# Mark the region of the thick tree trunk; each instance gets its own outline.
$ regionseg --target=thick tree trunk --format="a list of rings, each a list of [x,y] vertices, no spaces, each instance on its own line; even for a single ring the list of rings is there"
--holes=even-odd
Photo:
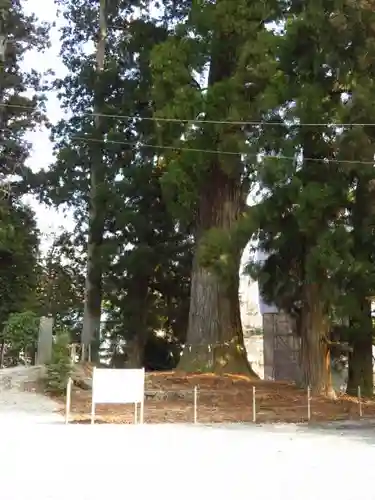
[[[222,256],[222,261],[230,260],[232,271],[223,279],[209,267],[202,265],[200,257],[202,241],[209,231],[217,229],[230,237],[238,222],[245,207],[245,200],[248,193],[243,191],[242,180],[243,166],[240,154],[224,158],[219,154],[208,159],[207,169],[200,195],[196,228],[196,246],[192,272],[189,319],[186,344],[178,368],[185,371],[207,371],[221,373],[244,373],[259,378],[252,370],[248,361],[244,344],[240,314],[239,295],[239,270],[242,248],[232,248],[231,254]],[[241,40],[238,33],[229,31],[225,21],[221,24],[216,22],[215,32],[212,37],[210,67],[208,78],[209,91],[214,86],[221,88],[232,79],[238,69]],[[219,132],[209,125],[206,127],[207,139],[213,144],[212,148],[220,151],[220,145],[224,140],[227,132],[233,141],[233,127],[222,127]],[[222,99],[219,106],[229,109],[233,104],[233,100],[229,94],[226,100]],[[219,13],[223,12],[227,5],[227,0],[217,0],[216,7]],[[244,139],[239,131],[238,140]],[[221,109],[221,116],[225,113],[225,109]],[[218,112],[212,109],[213,116]]]
[[[328,344],[329,326],[328,319],[325,313],[318,284],[304,284],[304,297],[303,306],[301,312],[300,330],[301,338],[301,366],[305,388],[309,386],[313,395],[321,395],[334,396],[331,380],[330,353]]]
[[[361,315],[354,323],[352,320],[352,328],[350,344],[353,350],[349,354],[349,372],[348,377],[347,392],[352,395],[357,395],[359,386],[361,389],[361,394],[371,397],[373,396],[373,361],[372,356],[373,334],[373,329],[371,313],[371,306],[370,301],[364,298],[361,307]]]
[[[102,193],[105,178],[103,160],[103,153],[101,143],[103,137],[100,113],[101,98],[97,91],[94,97],[95,124],[98,141],[98,151],[93,155],[90,176],[90,200],[87,257],[87,267],[85,287],[85,296],[83,326],[82,333],[83,357],[86,361],[90,356],[93,363],[98,363],[99,358],[102,292],[102,248],[105,220],[105,212]],[[96,68],[98,83],[104,70],[106,41],[107,33],[106,0],[100,0],[99,38],[96,53]]]
[[[178,368],[183,371],[192,372],[239,373],[258,377],[252,370],[247,358],[244,342],[240,314],[239,291],[239,268],[242,249],[233,249],[233,255],[225,256],[226,259],[233,259],[232,273],[224,279],[210,269],[204,267],[200,261],[200,246],[207,231],[213,228],[228,232],[234,229],[240,215],[243,197],[241,188],[236,182],[225,175],[221,170],[217,170],[208,184],[209,189],[201,198],[199,210],[199,227],[191,280],[191,289],[189,319],[186,343]]]

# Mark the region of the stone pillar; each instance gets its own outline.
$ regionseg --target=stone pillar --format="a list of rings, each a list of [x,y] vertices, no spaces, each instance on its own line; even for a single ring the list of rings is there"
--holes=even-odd
[[[300,340],[296,334],[296,328],[295,321],[288,314],[280,312],[275,318],[274,367],[275,380],[292,381],[298,383],[301,381],[300,359]]]
[[[36,362],[37,365],[43,365],[47,363],[51,360],[52,353],[53,335],[53,318],[44,316],[40,318],[39,335]]]

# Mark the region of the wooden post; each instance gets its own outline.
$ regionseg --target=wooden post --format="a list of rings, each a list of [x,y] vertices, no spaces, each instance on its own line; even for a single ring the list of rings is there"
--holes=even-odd
[[[66,393],[66,403],[65,420],[65,424],[68,424],[69,422],[71,405],[71,401],[72,383],[72,379],[69,377],[67,384]]]
[[[253,411],[253,423],[256,423],[256,389],[254,385],[253,387],[253,401],[252,399],[253,405],[252,409]]]
[[[94,383],[95,376],[95,372],[96,368],[95,365],[93,369],[92,380],[92,395],[91,414],[91,424],[94,424],[95,422],[95,406],[94,391],[94,387],[95,381]]]
[[[197,424],[198,419],[197,418],[197,414],[198,396],[198,390],[196,385],[194,388],[194,423],[195,424]]]
[[[308,386],[307,393],[307,409],[308,421],[312,420],[311,419],[311,390],[310,386]]]

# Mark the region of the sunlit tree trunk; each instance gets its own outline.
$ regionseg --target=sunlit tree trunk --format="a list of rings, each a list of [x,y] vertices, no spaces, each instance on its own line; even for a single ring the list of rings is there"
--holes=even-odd
[[[304,285],[303,304],[301,311],[300,325],[301,345],[301,363],[304,385],[310,387],[312,395],[322,395],[333,396],[334,394],[332,387],[330,357],[330,353],[328,341],[329,337],[329,323],[321,297],[321,291],[319,285],[315,283],[307,283]]]
[[[185,348],[178,368],[184,371],[204,371],[220,373],[242,373],[256,376],[248,362],[244,342],[240,313],[239,290],[239,270],[242,248],[234,249],[234,254],[227,257],[233,260],[235,270],[225,281],[213,271],[203,266],[200,260],[200,246],[202,242],[202,237],[209,229],[218,228],[224,231],[232,231],[238,221],[243,203],[243,193],[239,183],[225,175],[219,168],[217,173],[213,176],[206,193],[201,198],[199,210],[199,228],[197,232],[197,243],[192,273],[189,321]]]

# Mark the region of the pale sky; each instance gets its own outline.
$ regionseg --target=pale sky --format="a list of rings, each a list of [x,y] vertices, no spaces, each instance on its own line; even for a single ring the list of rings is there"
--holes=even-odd
[[[58,76],[63,76],[66,70],[59,58],[60,45],[59,40],[58,26],[51,31],[51,38],[52,46],[43,54],[37,51],[28,53],[23,66],[26,68],[32,68],[42,72],[52,68]],[[73,228],[73,220],[54,210],[49,210],[44,206],[39,204],[30,197],[25,197],[36,212],[40,229],[48,241],[48,235],[58,232],[61,226],[69,228]],[[52,145],[49,139],[49,132],[43,129],[33,133],[29,133],[27,137],[33,145],[33,151],[28,163],[35,171],[49,166],[53,160]],[[41,21],[57,22],[56,7],[53,0],[26,0],[24,3],[26,12],[36,14]],[[53,123],[63,116],[57,97],[52,91],[48,97],[47,110],[49,118]],[[45,248],[48,242],[44,241],[43,247]]]

